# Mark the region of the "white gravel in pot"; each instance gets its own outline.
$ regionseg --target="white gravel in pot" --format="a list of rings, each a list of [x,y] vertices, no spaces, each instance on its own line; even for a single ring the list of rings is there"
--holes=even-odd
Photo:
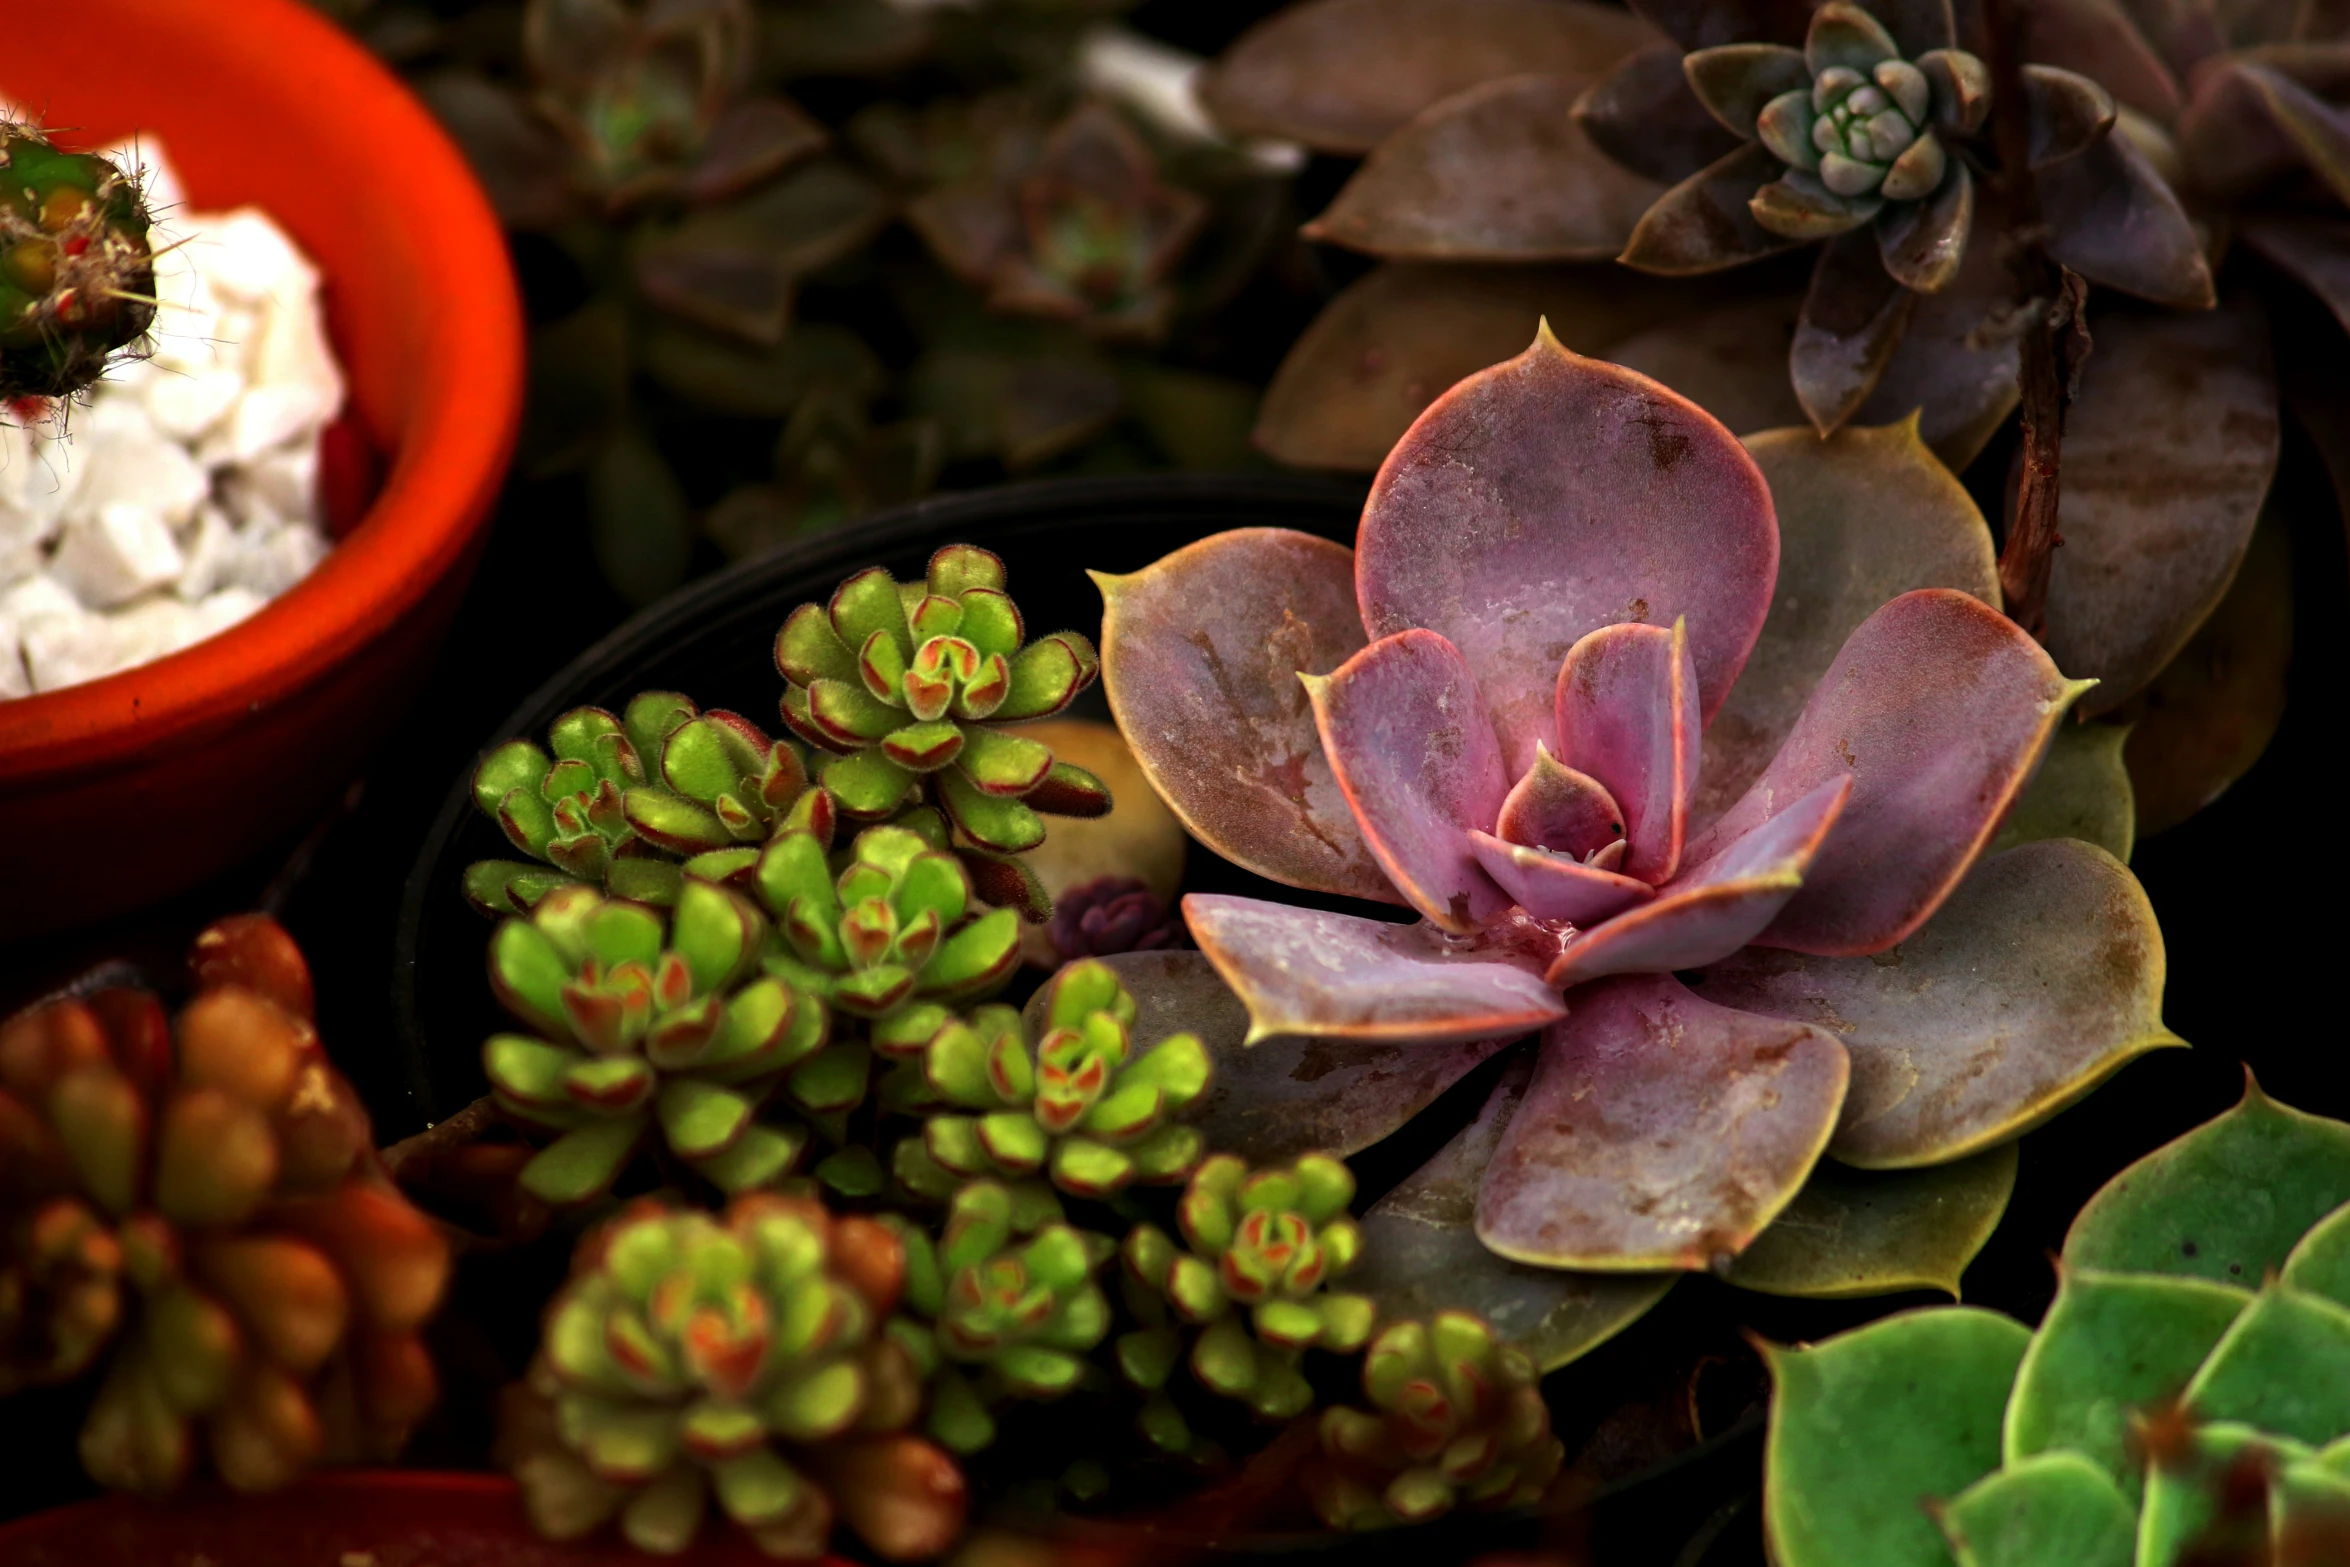
[[[60,689],[160,658],[233,625],[304,578],[330,550],[319,500],[319,441],[343,407],[346,387],[324,332],[317,270],[266,213],[251,207],[220,213],[183,212],[176,182],[151,140],[109,154],[141,169],[155,229],[158,310],[151,357],[116,365],[65,423],[0,424],[0,700]]]

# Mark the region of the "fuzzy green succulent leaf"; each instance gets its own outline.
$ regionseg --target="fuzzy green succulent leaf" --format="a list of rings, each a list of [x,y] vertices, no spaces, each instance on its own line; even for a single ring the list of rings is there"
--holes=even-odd
[[[2281,1284],[2265,1288],[2235,1320],[2186,1388],[2185,1407],[2192,1415],[2208,1421],[2245,1423],[2262,1431],[2318,1445],[2350,1432],[2350,1309]]]
[[[1961,1567],[2133,1567],[2138,1522],[2129,1502],[2103,1470],[2075,1452],[2052,1452],[2018,1463],[1976,1482],[1941,1508],[1937,1518]]]

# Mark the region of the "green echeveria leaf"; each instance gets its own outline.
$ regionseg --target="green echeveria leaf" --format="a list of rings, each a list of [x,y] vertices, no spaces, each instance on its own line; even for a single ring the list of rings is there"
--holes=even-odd
[[[2130,731],[2129,725],[2109,723],[2059,725],[2039,768],[1985,853],[1989,857],[2026,842],[2067,836],[2094,844],[2121,862],[2127,863],[2135,844],[2135,799],[2123,753]]]
[[[1920,1501],[1954,1497],[1999,1466],[2001,1413],[2031,1335],[2007,1316],[1956,1306],[1904,1313],[1809,1348],[1772,1348],[1766,1353],[1776,1386],[1767,1441],[1764,1522],[1772,1557],[1782,1567],[1950,1567],[1947,1544]]]
[[[2019,1160],[2013,1143],[1949,1164],[1911,1171],[1863,1172],[1827,1159],[1817,1164],[1803,1189],[1723,1275],[1728,1283],[1763,1293],[1816,1298],[1849,1298],[1931,1288],[1958,1298],[1960,1277],[2005,1214]]]
[[[2239,1424],[2219,1422],[2194,1429],[2186,1450],[2151,1468],[2139,1522],[2137,1567],[2191,1567],[2206,1542],[2238,1547],[2217,1560],[2267,1561],[2264,1509],[2231,1519],[2226,1542],[2210,1542],[2208,1533],[2220,1519],[2219,1499],[2228,1491],[2227,1476],[2235,1466],[2283,1467],[2311,1457],[2308,1447]]]
[[[2068,1449],[2097,1464],[2135,1502],[2143,1475],[2131,1449],[2131,1415],[2177,1397],[2252,1297],[2245,1291],[2200,1279],[2105,1273],[2067,1266],[2055,1299],[2023,1361],[2007,1408],[2003,1436],[2005,1457],[2012,1464],[2055,1449]]]
[[[2350,1125],[2297,1111],[2272,1101],[2251,1081],[2238,1106],[2140,1160],[2107,1183],[2078,1214],[2065,1239],[2064,1258],[2067,1267],[2199,1277],[2250,1288],[2283,1264],[2305,1232],[2350,1198]]]
[[[2271,1285],[2238,1316],[2187,1387],[2185,1405],[2190,1414],[2202,1420],[2240,1422],[2318,1446],[2350,1432],[2350,1309],[2284,1285]]]
[[[2129,1502],[2102,1470],[2077,1454],[2058,1452],[2027,1460],[1983,1479],[1953,1499],[1940,1511],[1939,1520],[1961,1567],[2132,1567],[2138,1523]]]
[[[2338,1208],[2310,1229],[2295,1246],[2282,1268],[2283,1283],[2350,1308],[2350,1205]]]

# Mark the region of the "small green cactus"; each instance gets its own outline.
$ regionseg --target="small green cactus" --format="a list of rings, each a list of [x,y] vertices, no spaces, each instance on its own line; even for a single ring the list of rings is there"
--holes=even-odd
[[[907,1255],[905,1299],[914,1319],[899,1323],[898,1334],[933,1383],[929,1433],[955,1452],[974,1452],[993,1441],[996,1427],[988,1405],[1002,1398],[1052,1399],[1071,1391],[1086,1375],[1088,1353],[1105,1338],[1111,1309],[1094,1276],[1116,1249],[1109,1238],[1070,1226],[1050,1191],[1037,1184],[974,1181],[956,1193],[937,1241],[903,1219],[893,1221]],[[978,1382],[967,1381],[957,1368],[975,1370]]]
[[[0,400],[67,398],[96,382],[116,354],[138,343],[152,323],[156,309],[149,217],[136,180],[106,158],[62,151],[31,125],[0,118]]]
[[[833,1219],[816,1204],[759,1192],[735,1199],[722,1214],[673,1210],[649,1198],[632,1205],[582,1243],[571,1278],[549,1307],[541,1347],[522,1390],[509,1401],[503,1447],[536,1528],[558,1540],[586,1535],[617,1514],[622,1533],[640,1549],[673,1555],[692,1545],[711,1499],[769,1555],[812,1558],[824,1552],[838,1511],[879,1554],[895,1559],[937,1554],[960,1530],[965,1486],[951,1458],[903,1430],[918,1414],[921,1390],[913,1367],[882,1327],[901,1285],[903,1256],[889,1231],[868,1219]]]
[[[1189,1451],[1191,1434],[1167,1387],[1190,1336],[1190,1367],[1200,1383],[1221,1397],[1246,1403],[1263,1419],[1289,1419],[1310,1408],[1313,1396],[1299,1363],[1309,1347],[1351,1354],[1368,1340],[1377,1312],[1369,1297],[1329,1291],[1330,1282],[1349,1268],[1360,1253],[1361,1233],[1346,1211],[1354,1193],[1354,1177],[1341,1160],[1309,1153],[1287,1168],[1250,1173],[1243,1159],[1217,1154],[1200,1166],[1179,1204],[1178,1218],[1188,1250],[1153,1225],[1136,1226],[1122,1248],[1129,1303],[1148,1326],[1120,1337],[1117,1356],[1126,1379],[1151,1395],[1139,1420],[1146,1437],[1167,1451]]]
[[[570,884],[544,896],[528,919],[509,918],[491,939],[490,976],[499,1000],[538,1034],[498,1034],[484,1044],[484,1066],[500,1106],[529,1124],[562,1134],[520,1173],[524,1188],[550,1203],[581,1203],[607,1190],[655,1126],[670,1152],[724,1193],[771,1185],[796,1167],[810,1134],[802,1120],[762,1120],[760,1107],[778,1091],[810,1120],[832,1124],[864,1098],[868,1053],[862,1041],[831,1042],[823,1001],[757,969],[769,923],[745,898],[707,882],[687,881],[672,916]]]
[[[1139,1053],[1129,1040],[1137,1004],[1107,965],[1087,960],[1066,966],[1052,980],[1043,1039],[1029,1043],[1019,1014],[1009,1007],[986,1007],[941,1029],[927,1045],[921,1062],[924,1096],[953,1110],[928,1115],[921,1140],[901,1145],[896,1162],[901,1181],[920,1194],[942,1198],[962,1178],[990,1174],[1020,1177],[1043,1171],[1060,1189],[1081,1197],[1104,1197],[1138,1181],[1175,1183],[1190,1173],[1205,1151],[1201,1132],[1172,1119],[1204,1093],[1211,1072],[1207,1051],[1195,1035],[1180,1032]]]
[[[704,714],[682,694],[655,691],[637,695],[622,718],[596,706],[571,709],[550,726],[547,749],[527,740],[509,741],[484,757],[472,781],[476,804],[532,862],[482,861],[467,868],[466,897],[487,914],[527,913],[550,889],[576,881],[655,907],[674,903],[685,874],[720,880],[740,875],[772,832],[800,827],[830,839],[830,798],[811,788],[799,748],[770,738],[741,715],[718,709]]]
[[[764,847],[750,876],[759,898],[776,917],[779,938],[766,959],[768,968],[848,1015],[869,1020],[876,1048],[889,1055],[918,1050],[947,1019],[947,1004],[984,994],[1007,978],[1018,964],[1019,917],[1012,909],[981,910],[965,863],[947,848],[945,822],[925,811],[910,813],[905,822],[863,830],[840,856],[828,856],[822,838],[804,829],[785,831]]]
[[[1535,1366],[1525,1354],[1501,1342],[1483,1319],[1463,1311],[1443,1311],[1426,1320],[1399,1321],[1383,1328],[1366,1353],[1362,1385],[1371,1410],[1340,1406],[1323,1412],[1320,1425],[1321,1452],[1303,1473],[1306,1491],[1323,1520],[1334,1528],[1361,1529],[1427,1521],[1461,1507],[1506,1508],[1537,1502],[1562,1465],[1564,1447],[1553,1434]]]
[[[799,736],[828,753],[817,776],[846,817],[877,822],[924,800],[938,807],[980,849],[1005,856],[1033,848],[1045,838],[1039,813],[1097,817],[1110,809],[1109,791],[1092,773],[1055,760],[1049,748],[1003,726],[1058,714],[1097,676],[1099,659],[1087,638],[1061,631],[1029,643],[1024,620],[1007,592],[1001,559],[972,545],[953,545],[936,552],[923,582],[898,584],[884,568],[870,568],[844,581],[826,605],[804,604],[790,615],[776,640],[774,660],[789,685],[780,705],[784,722]]]

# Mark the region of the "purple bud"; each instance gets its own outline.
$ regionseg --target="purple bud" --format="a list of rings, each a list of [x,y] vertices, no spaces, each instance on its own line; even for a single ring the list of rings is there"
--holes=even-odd
[[[1047,936],[1064,962],[1125,952],[1169,949],[1188,945],[1187,933],[1179,917],[1139,879],[1107,877],[1065,891],[1056,901]]]

